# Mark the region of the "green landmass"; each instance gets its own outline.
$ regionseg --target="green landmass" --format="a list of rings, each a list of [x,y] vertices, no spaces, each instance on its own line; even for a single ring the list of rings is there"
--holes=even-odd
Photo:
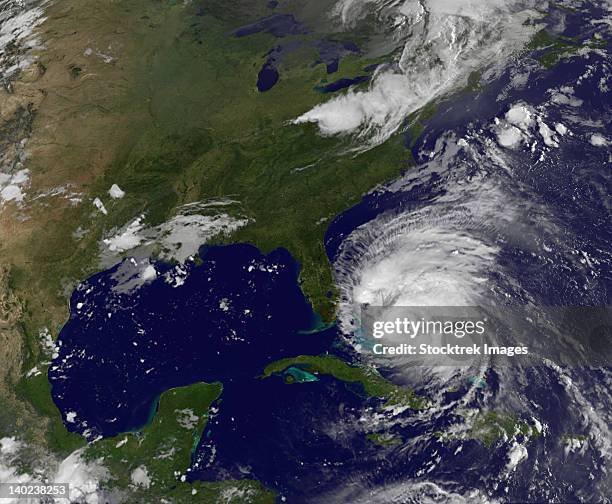
[[[52,399],[51,392],[51,387],[47,377],[48,366],[40,366],[43,371],[39,375],[22,380],[18,384],[16,392],[21,396],[28,398],[36,413],[46,419],[46,428],[44,434],[47,447],[53,452],[65,457],[75,450],[84,446],[86,442],[82,436],[68,431],[64,425],[60,412]],[[27,442],[32,443],[39,442],[33,427],[21,430],[20,437]]]
[[[498,411],[481,412],[476,417],[468,434],[469,438],[481,441],[486,447],[490,448],[500,439],[512,439],[519,435],[528,438],[538,438],[540,435],[539,431],[527,421],[519,419],[513,415]]]
[[[538,52],[537,59],[544,68],[550,69],[563,59],[575,55],[578,51],[584,47],[576,38],[570,37],[552,35],[546,29],[538,31],[528,45],[526,49]]]
[[[524,420],[520,419],[513,414],[500,411],[490,411],[486,412],[479,412],[474,416],[467,417],[468,429],[455,432],[438,430],[432,434],[442,442],[448,442],[459,439],[472,439],[481,442],[486,448],[491,448],[500,440],[508,441],[514,439],[518,436],[529,439],[537,439],[541,434],[535,426]]]
[[[595,34],[594,36],[589,39],[586,43],[587,46],[591,48],[598,49],[604,49],[607,47],[608,43],[607,39],[605,39],[599,34]]]
[[[438,109],[438,105],[436,101],[431,101],[421,109],[415,112],[408,117],[408,130],[410,142],[410,148],[414,147],[417,141],[422,134],[425,128],[425,123],[434,116]],[[471,91],[470,86],[465,91]]]
[[[587,435],[582,434],[564,433],[561,437],[562,442],[565,444],[572,444],[573,441],[577,441],[581,443],[582,443],[588,440],[589,436]]]
[[[180,205],[227,196],[240,203],[228,210],[249,219],[250,224],[229,236],[217,238],[216,242],[251,242],[266,253],[280,246],[288,249],[301,265],[302,289],[326,322],[334,319],[335,297],[330,266],[323,246],[324,222],[357,203],[363,194],[380,183],[398,176],[412,161],[399,134],[395,140],[359,156],[346,155],[347,139],[320,137],[314,125],[291,125],[287,123],[323,100],[314,87],[327,76],[324,65],[311,66],[318,53],[307,43],[321,34],[286,37],[304,42],[303,47],[281,64],[281,81],[268,93],[259,93],[254,84],[265,53],[279,42],[266,32],[236,39],[231,33],[239,26],[268,13],[261,11],[228,19],[218,2],[211,2],[203,15],[195,16],[196,6],[136,0],[108,3],[101,20],[99,2],[84,1],[61,14],[51,11],[47,30],[66,31],[73,44],[95,45],[70,32],[75,24],[83,27],[78,32],[124,48],[113,64],[101,64],[95,58],[71,51],[61,83],[49,82],[48,95],[35,116],[33,141],[42,145],[30,160],[34,172],[46,173],[33,182],[50,186],[56,176],[44,167],[62,162],[61,184],[87,177],[80,185],[88,196],[99,196],[108,209],[108,215],[97,214],[89,202],[74,206],[58,202],[51,220],[47,209],[34,217],[45,223],[10,255],[27,250],[28,264],[13,260],[16,288],[32,306],[42,300],[47,310],[61,305],[61,314],[52,313],[54,331],[65,318],[65,293],[58,288],[97,271],[100,239],[144,212],[146,225],[157,225],[169,219]],[[39,56],[47,71],[39,78],[39,85],[58,77],[52,45]],[[370,60],[353,56],[342,59],[337,77],[352,74],[356,69],[384,58]],[[127,193],[122,200],[111,200],[105,193],[114,182]],[[54,124],[53,150],[49,138],[36,139],[48,120]],[[49,322],[38,307],[30,311],[35,329]],[[93,158],[105,158],[84,174],[83,167]],[[96,27],[81,18],[91,14],[97,21]],[[73,237],[78,228],[88,232],[78,240]],[[36,264],[37,275],[32,275],[30,264]],[[248,2],[238,2],[248,13]]]
[[[373,444],[380,447],[387,447],[396,445],[401,444],[402,441],[399,437],[388,434],[373,433],[367,435],[366,438]]]
[[[110,477],[103,485],[110,490],[126,492],[125,503],[161,502],[163,497],[174,503],[201,503],[210,504],[219,502],[265,504],[275,502],[275,495],[253,480],[189,483],[181,479],[190,465],[192,453],[199,441],[207,422],[210,407],[221,395],[222,387],[220,383],[196,383],[188,386],[169,390],[161,395],[157,409],[150,423],[139,430],[104,439],[88,445],[84,455],[86,459],[99,462],[110,472]]]
[[[368,396],[382,399],[386,405],[391,406],[395,405],[406,406],[413,409],[424,409],[427,405],[427,399],[417,395],[409,388],[396,385],[386,379],[373,368],[362,366],[351,366],[337,357],[329,356],[312,356],[303,355],[276,361],[266,366],[261,377],[266,378],[276,374],[281,374],[290,367],[298,367],[314,375],[322,374],[331,376],[338,380],[350,383],[359,383]]]

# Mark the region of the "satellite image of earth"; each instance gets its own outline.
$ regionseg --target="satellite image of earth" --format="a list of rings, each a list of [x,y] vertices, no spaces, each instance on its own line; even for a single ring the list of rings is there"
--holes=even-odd
[[[612,0],[0,0],[0,503],[156,504],[349,504],[612,503],[612,58]],[[402,332],[398,321],[433,321],[451,311],[465,324],[470,306],[484,316],[475,323],[506,330],[484,335],[496,352],[468,359],[443,359],[432,335],[433,354],[418,360],[406,349],[417,335]],[[449,338],[462,339],[455,324]]]

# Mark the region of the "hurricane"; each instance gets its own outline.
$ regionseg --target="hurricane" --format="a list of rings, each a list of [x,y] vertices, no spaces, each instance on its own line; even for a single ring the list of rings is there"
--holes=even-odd
[[[567,81],[547,90],[547,98],[534,104],[515,99],[526,84],[513,82],[491,94],[497,104],[498,114],[449,128],[440,120],[440,131],[432,134],[416,147],[417,168],[378,193],[377,204],[385,210],[350,233],[340,245],[334,261],[335,278],[340,290],[339,323],[346,339],[362,360],[388,372],[396,380],[417,388],[433,400],[432,407],[414,418],[393,411],[381,421],[386,432],[409,428],[419,433],[402,448],[402,458],[426,452],[430,458],[419,484],[371,484],[367,502],[490,502],[472,486],[428,480],[424,477],[441,463],[428,439],[443,427],[450,439],[467,439],[482,427],[482,413],[511,409],[531,420],[535,435],[548,439],[544,447],[532,448],[526,438],[518,442],[509,436],[503,449],[490,456],[490,466],[497,464],[502,483],[493,484],[492,474],[481,476],[497,489],[499,484],[517,485],[517,467],[534,471],[541,486],[525,489],[530,499],[561,500],[563,481],[569,477],[577,487],[574,496],[588,495],[587,485],[557,464],[573,458],[589,466],[587,477],[595,482],[597,497],[604,500],[611,479],[605,467],[610,461],[610,367],[591,365],[588,360],[579,366],[562,366],[543,356],[536,364],[496,367],[485,359],[470,366],[417,366],[407,356],[375,356],[361,329],[361,307],[371,305],[392,308],[461,306],[518,307],[533,318],[543,318],[548,306],[597,306],[609,303],[610,272],[603,266],[609,259],[609,234],[584,225],[586,215],[592,215],[595,223],[607,219],[597,198],[597,187],[610,183],[609,173],[601,175],[601,155],[591,140],[594,128],[608,117],[608,112],[571,104],[572,98],[558,100],[559,91],[571,95],[576,91]],[[565,348],[559,352],[574,356],[582,350],[556,327],[551,345]],[[605,82],[609,77],[607,63],[594,64],[585,78]],[[581,429],[590,433],[590,442],[570,436],[569,432]],[[579,165],[571,152],[580,150],[585,161]],[[390,343],[402,343],[401,336],[394,336]],[[565,442],[551,443],[553,436],[561,437]],[[457,113],[450,106],[445,113]],[[519,73],[516,66],[509,73]]]

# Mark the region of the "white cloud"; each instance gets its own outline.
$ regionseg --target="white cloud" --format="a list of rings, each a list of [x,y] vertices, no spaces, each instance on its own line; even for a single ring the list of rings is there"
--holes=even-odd
[[[200,418],[194,413],[192,409],[187,408],[180,410],[174,410],[177,414],[177,421],[181,427],[186,428],[184,429],[192,430],[196,427],[198,422]]]
[[[561,123],[556,123],[554,129],[548,126],[544,120],[545,114],[545,110],[543,106],[536,109],[529,105],[521,102],[512,105],[510,109],[505,114],[503,119],[495,118],[495,122],[494,131],[496,132],[498,143],[503,147],[514,149],[518,147],[521,143],[528,143],[532,141],[531,146],[532,153],[535,150],[537,143],[534,138],[534,134],[539,133],[545,146],[550,147],[558,147],[559,145],[557,134],[562,136],[568,133],[568,129]]]
[[[509,461],[506,466],[506,471],[511,472],[516,469],[517,465],[528,458],[528,452],[526,447],[516,442],[514,442],[508,454]]]
[[[109,214],[108,213],[108,212],[100,198],[96,197],[93,201],[94,206],[102,213],[105,215]]]
[[[142,279],[146,281],[154,280],[157,276],[157,272],[154,266],[149,264],[149,265],[145,267],[141,274]]]
[[[151,479],[148,474],[146,466],[138,466],[131,474],[131,480],[134,485],[141,486],[145,488],[149,487],[151,483]]]
[[[72,453],[65,459],[60,464],[53,479],[54,483],[70,483],[70,499],[77,502],[83,502],[89,504],[98,504],[102,502],[98,495],[99,483],[108,477],[108,472],[99,462],[93,461],[85,461],[82,457],[83,449],[79,449]]]
[[[15,453],[19,447],[19,443],[17,441],[15,437],[7,437],[0,439],[0,454],[5,455],[11,455]]]
[[[6,437],[1,439],[0,440],[0,483],[26,483],[30,481],[30,476],[26,474],[19,474],[14,462],[15,455],[24,445],[14,437]],[[7,499],[2,501],[11,504],[20,504],[23,500],[13,499]]]
[[[132,221],[125,229],[114,236],[103,240],[103,243],[107,246],[110,251],[117,252],[123,252],[134,248],[141,244],[144,240],[144,237],[139,233],[143,230],[144,226],[142,223],[143,217],[142,215]]]
[[[367,91],[351,91],[317,106],[296,119],[295,123],[317,122],[322,135],[355,134],[365,142],[365,148],[381,143],[400,127],[406,117],[432,100],[466,83],[471,72],[504,63],[512,54],[529,40],[536,28],[525,24],[526,20],[536,16],[532,2],[519,0],[478,2],[471,0],[427,0],[421,3],[410,1],[390,6],[385,2],[374,2],[370,0],[343,0],[336,5],[335,12],[346,26],[353,24],[363,15],[365,7],[376,7],[379,21],[394,28],[394,36],[404,39],[403,53],[394,68],[389,68],[378,73]],[[428,14],[424,16],[420,9],[421,4]]]
[[[512,106],[506,114],[505,117],[508,122],[524,130],[530,128],[534,123],[533,114],[533,110],[528,106],[524,104],[519,103]]]
[[[3,2],[1,6],[3,11],[2,21],[0,24],[0,56],[5,56],[7,46],[11,43],[16,42],[23,47],[31,48],[37,46],[37,41],[33,36],[33,32],[36,27],[45,20],[43,8],[47,1],[38,2],[36,8],[31,8],[33,2],[26,2],[22,1]],[[2,61],[7,66],[3,69],[4,77],[8,77],[31,64],[33,58],[31,54],[27,53],[23,55],[14,52]]]
[[[179,215],[159,227],[161,245],[167,250],[164,255],[168,258],[174,258],[182,262],[190,256],[196,254],[200,246],[214,236],[231,232],[247,224],[249,220],[236,218],[224,213],[213,215]]]
[[[224,488],[220,496],[220,504],[230,504],[240,502],[252,502],[255,496],[255,490],[251,488],[230,487]],[[191,495],[195,495],[193,491]]]
[[[542,120],[538,117],[539,132],[542,137],[545,144],[550,147],[558,147],[559,145],[555,138],[553,130]]]
[[[401,503],[437,504],[499,504],[498,500],[488,498],[485,492],[474,488],[468,488],[462,491],[456,488],[444,488],[443,484],[439,482],[427,481],[421,478],[419,480],[408,479],[389,481],[376,485],[360,486],[348,482],[338,485],[332,490],[321,498],[320,502],[349,502],[353,504],[378,504]]]
[[[108,192],[109,196],[114,199],[120,199],[124,197],[125,196],[125,192],[116,184],[112,184]]]
[[[4,187],[0,193],[0,198],[4,201],[8,202],[9,201],[14,201],[19,202],[23,201],[24,195],[20,187],[16,185],[9,185]]]
[[[0,173],[0,206],[6,202],[22,203],[25,197],[24,189],[29,185],[29,169],[22,169],[12,174]]]
[[[183,263],[188,257],[196,254],[200,246],[215,236],[231,232],[247,224],[247,219],[233,217],[226,213],[213,213],[210,209],[234,203],[226,200],[220,200],[197,205],[189,204],[179,210],[179,214],[159,226],[147,227],[144,223],[145,215],[140,215],[114,235],[102,240],[106,250],[115,254],[129,251],[141,245],[158,245],[162,250],[160,255],[166,259],[175,259]],[[202,212],[207,214],[196,213],[192,212]]]
[[[71,502],[86,504],[101,504],[102,500],[99,496],[99,483],[108,478],[109,472],[97,461],[85,461],[82,457],[83,449],[76,450],[61,461],[55,461],[49,456],[44,459],[44,466],[38,466],[31,472],[36,474],[23,473],[17,468],[20,452],[27,449],[25,443],[13,437],[0,439],[0,483],[40,483],[44,482],[48,484],[59,483],[68,483],[70,487],[70,496]],[[21,499],[5,499],[6,504],[26,504],[32,501]]]
[[[594,146],[599,147],[605,147],[609,145],[609,142],[606,137],[598,133],[596,133],[591,135],[590,139],[590,143]]]
[[[521,132],[517,127],[510,125],[511,126],[504,127],[499,130],[497,135],[499,144],[504,147],[513,148],[518,146],[521,142],[523,138]]]
[[[480,296],[485,276],[483,272],[496,253],[495,249],[464,233],[456,232],[441,222],[431,227],[409,226],[403,235],[388,236],[388,253],[365,265],[353,290],[354,302],[359,304],[368,303],[373,305],[390,303],[396,306],[413,306],[442,305],[465,306]]]
[[[583,100],[578,98],[573,95],[574,89],[566,86],[558,90],[551,90],[551,96],[552,102],[559,105],[568,105],[572,107],[579,107],[583,104]]]

